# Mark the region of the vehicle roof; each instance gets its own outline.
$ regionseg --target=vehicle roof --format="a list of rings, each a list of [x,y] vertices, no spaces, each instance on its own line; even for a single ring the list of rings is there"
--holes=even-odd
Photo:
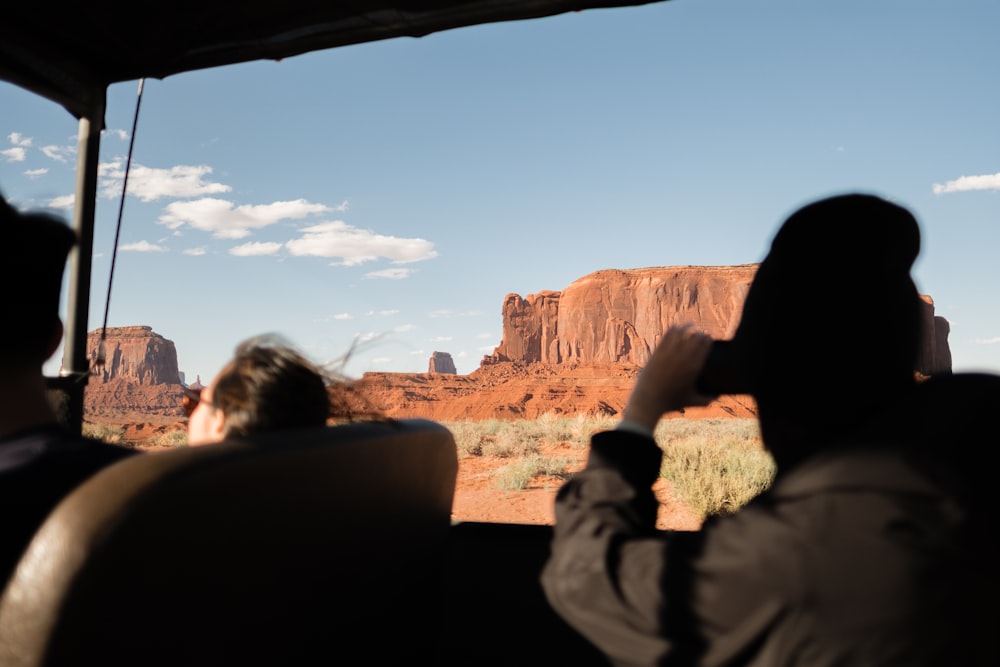
[[[251,0],[237,4],[215,0],[181,0],[169,3],[136,3],[111,0],[74,3],[20,2],[4,8],[4,20],[0,22],[0,78],[61,104],[77,118],[93,115],[94,108],[103,110],[104,96],[109,84],[145,78],[160,78],[187,71],[264,59],[277,60],[313,51],[404,36],[419,37],[438,31],[486,23],[535,18],[594,8],[640,5],[659,0],[326,0]]]

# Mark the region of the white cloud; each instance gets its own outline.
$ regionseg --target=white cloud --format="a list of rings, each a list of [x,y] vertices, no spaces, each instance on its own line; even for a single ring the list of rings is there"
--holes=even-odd
[[[334,315],[332,319],[339,320],[350,320],[354,317],[349,313],[340,313]]]
[[[18,132],[11,132],[7,137],[11,144],[15,146],[28,147],[32,146],[32,138],[25,136]]]
[[[157,221],[171,229],[176,229],[185,224],[202,231],[211,232],[215,238],[237,239],[251,235],[251,230],[263,228],[283,220],[298,219],[311,215],[326,212],[330,208],[321,204],[314,204],[302,199],[290,201],[280,201],[269,204],[235,206],[233,202],[214,198],[205,198],[192,201],[174,202],[167,205]]]
[[[392,362],[392,357],[376,357],[371,359],[371,363],[374,364],[384,365],[388,364]]]
[[[481,311],[477,311],[473,310],[464,312],[458,312],[448,309],[439,309],[430,312],[428,316],[432,318],[446,318],[469,317],[476,317],[481,315]]]
[[[212,168],[206,165],[180,165],[165,169],[154,168],[133,164],[130,168],[128,176],[128,194],[147,202],[166,197],[173,198],[191,198],[231,191],[231,187],[221,183],[206,181],[204,177],[213,172]],[[125,168],[123,159],[119,158],[110,162],[99,165],[99,174],[101,195],[107,198],[120,198],[122,185],[125,175]]]
[[[988,345],[996,344],[1000,343],[1000,337],[991,337],[993,338],[981,339],[976,339],[974,343]]]
[[[206,254],[206,249],[202,247],[197,247],[195,248],[190,248],[182,251],[184,255],[195,256],[202,256]]]
[[[413,273],[412,269],[402,268],[390,268],[366,273],[363,277],[373,279],[391,279],[396,280],[408,278]]]
[[[495,350],[495,346],[481,346],[476,350],[485,354],[492,354]]]
[[[47,205],[48,207],[58,209],[69,209],[73,207],[75,203],[75,194],[66,195],[57,197],[50,200]]]
[[[133,243],[120,245],[119,248],[121,251],[144,252],[166,252],[169,250],[162,246],[152,244],[144,240]]]
[[[48,173],[48,168],[39,168],[37,169],[32,169],[24,171],[24,175],[30,179],[35,179],[40,177]]]
[[[403,324],[405,325],[400,325],[393,328],[393,332],[398,333],[403,333],[415,330],[416,326],[412,324]]]
[[[339,258],[342,265],[349,266],[357,265],[383,257],[397,264],[414,262],[434,258],[437,254],[431,242],[418,238],[403,238],[383,235],[356,228],[338,220],[321,223],[303,229],[301,238],[287,242],[286,246],[293,255]]]
[[[490,333],[480,333],[475,336],[475,338],[480,339],[489,339],[494,338],[494,334]]]
[[[23,162],[26,156],[26,152],[24,148],[20,147],[7,148],[9,149],[0,150],[0,155],[8,162]]]
[[[59,163],[68,163],[70,157],[75,155],[77,151],[75,146],[66,146],[49,145],[41,147],[40,149],[45,156]]]
[[[113,136],[122,141],[125,141],[129,139],[129,133],[122,129],[106,129],[105,132],[111,136]]]
[[[449,336],[440,336],[434,337],[429,339],[428,338],[429,342],[449,342],[453,340],[453,337]]]
[[[390,316],[398,314],[400,311],[397,309],[390,309],[386,310],[383,310],[378,313],[381,316]]]
[[[231,248],[228,253],[235,256],[265,256],[277,254],[281,248],[281,244],[273,242],[250,242]]]
[[[1000,172],[994,174],[971,176],[963,176],[957,179],[945,182],[944,184],[934,184],[932,189],[935,194],[941,194],[965,191],[988,190],[1000,190]]]
[[[419,350],[414,350],[409,353],[413,356],[423,356],[427,353],[423,350],[421,349]]]

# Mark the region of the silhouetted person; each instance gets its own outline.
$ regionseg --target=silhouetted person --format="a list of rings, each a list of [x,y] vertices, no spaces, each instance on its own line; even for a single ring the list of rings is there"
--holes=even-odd
[[[136,451],[81,437],[61,425],[48,397],[42,364],[53,355],[63,337],[63,325],[59,315],[60,290],[67,257],[76,240],[75,234],[63,221],[43,213],[20,213],[0,196],[0,282],[7,297],[4,324],[0,331],[0,528],[0,585],[5,583],[38,526],[66,494],[99,469]]]
[[[638,378],[618,428],[593,435],[588,465],[558,491],[552,552],[541,576],[546,595],[557,612],[618,665],[900,666],[997,664],[991,636],[996,626],[996,581],[989,478],[975,454],[994,445],[1000,377],[987,374],[947,375],[918,383],[914,370],[921,339],[919,294],[908,272],[921,249],[918,223],[906,209],[871,195],[853,194],[820,200],[798,210],[780,228],[750,287],[733,340],[715,343],[689,325],[668,329]],[[756,399],[763,441],[778,466],[772,486],[733,515],[707,518],[699,532],[656,531],[657,502],[650,488],[660,473],[661,453],[652,432],[664,413],[709,401],[709,393],[749,393]]]

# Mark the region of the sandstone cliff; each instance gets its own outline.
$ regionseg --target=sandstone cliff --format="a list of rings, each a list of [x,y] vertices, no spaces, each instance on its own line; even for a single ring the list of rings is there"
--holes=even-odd
[[[561,291],[544,291],[524,297],[508,293],[502,307],[503,322],[502,341],[491,356],[484,358],[483,365],[506,362],[557,364],[617,364],[644,365],[663,332],[671,325],[691,321],[716,339],[730,339],[738,326],[743,304],[758,264],[730,266],[681,266],[597,271],[575,281]],[[915,370],[926,375],[951,371],[951,357],[947,340],[949,329],[947,321],[934,315],[933,299],[923,295],[923,345]],[[841,305],[845,328],[860,326],[864,323],[852,323],[849,300]]]
[[[172,419],[183,419],[182,396],[176,349],[173,342],[156,333],[148,326],[108,327],[105,335],[103,364],[98,363],[98,351],[101,340],[101,329],[88,332],[87,356],[90,361],[92,372],[84,393],[84,419],[92,419],[100,415],[113,415],[124,420],[138,420],[156,416]]]
[[[509,293],[502,304],[503,332],[501,343],[471,375],[458,376],[449,353],[434,352],[427,373],[365,373],[358,385],[370,402],[391,417],[421,417],[445,421],[499,418],[533,419],[546,414],[620,414],[639,370],[667,326],[691,320],[717,339],[732,337],[757,265],[710,267],[690,266],[598,271],[576,280],[561,291],[544,291],[524,297]],[[130,421],[184,421],[177,358],[173,343],[145,326],[108,329],[105,365],[96,367],[85,393],[85,418],[121,424]],[[934,301],[928,296],[922,296],[924,343],[915,369],[926,376],[951,370],[948,322],[934,313]],[[688,417],[755,417],[757,408],[748,396],[724,396],[710,406],[687,410]],[[864,323],[852,321],[849,302],[832,304],[843,311],[844,331],[864,331]],[[95,358],[100,331],[89,333],[88,357]]]
[[[458,373],[452,357],[450,353],[444,352],[440,352],[434,351],[430,359],[428,373],[450,374],[453,375]]]

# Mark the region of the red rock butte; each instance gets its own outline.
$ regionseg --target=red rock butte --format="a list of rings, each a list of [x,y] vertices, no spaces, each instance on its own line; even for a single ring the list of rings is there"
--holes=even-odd
[[[668,326],[690,321],[715,338],[729,339],[736,330],[744,301],[758,264],[727,266],[681,266],[599,270],[578,279],[561,291],[543,291],[523,297],[512,293],[504,297],[502,340],[491,355],[484,356],[478,369],[465,376],[455,374],[450,352],[434,352],[425,373],[366,372],[357,382],[371,402],[392,417],[420,417],[448,421],[500,418],[534,419],[542,415],[619,415],[634,379]],[[133,417],[148,415],[166,419],[182,419],[180,378],[174,344],[145,326],[108,328],[105,339],[105,364],[96,367],[85,393],[85,413],[91,420],[110,421],[126,412]],[[949,323],[934,313],[934,300],[923,295],[923,344],[914,371],[923,375],[950,372]],[[686,410],[686,417],[755,417],[757,408],[748,396],[724,396],[710,406]],[[849,299],[830,305],[841,312],[845,331],[863,330],[864,322],[853,321]],[[100,330],[88,334],[88,358],[96,359]]]

